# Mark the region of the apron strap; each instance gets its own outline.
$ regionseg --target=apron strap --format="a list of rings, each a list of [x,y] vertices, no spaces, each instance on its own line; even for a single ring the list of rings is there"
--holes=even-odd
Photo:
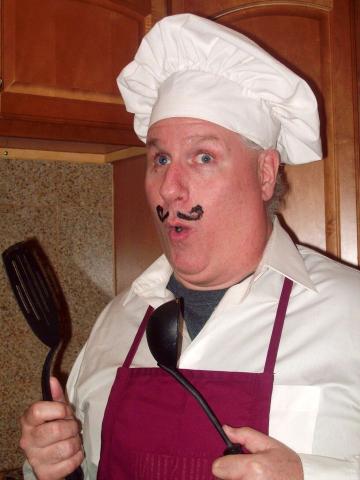
[[[268,351],[265,365],[264,372],[273,374],[274,372],[275,365],[279,346],[283,327],[290,296],[293,284],[293,281],[285,277],[283,284],[282,290],[278,305],[274,324]]]
[[[153,311],[153,307],[149,306],[147,310],[139,328],[135,337],[128,353],[123,364],[123,367],[128,368],[129,368],[133,360],[135,354],[137,350],[147,326],[148,321]]]

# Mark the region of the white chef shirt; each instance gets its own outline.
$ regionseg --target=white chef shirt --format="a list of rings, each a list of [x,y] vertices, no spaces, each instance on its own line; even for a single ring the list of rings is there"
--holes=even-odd
[[[256,272],[246,280],[230,288],[226,293],[203,328],[193,341],[186,335],[179,363],[179,368],[232,371],[263,372],[266,355],[284,276],[294,281],[275,368],[274,385],[270,415],[270,435],[286,444],[300,455],[303,465],[305,480],[360,480],[360,272],[336,262],[306,247],[295,245],[275,219],[273,231]],[[86,480],[95,480],[100,451],[101,422],[108,397],[117,369],[123,362],[148,306],[156,307],[173,298],[172,293],[165,288],[173,270],[163,255],[141,275],[124,294],[117,296],[105,309],[96,323],[87,343],[75,363],[68,381],[68,394],[83,425],[83,439],[86,456],[83,466]],[[153,367],[157,364],[150,354],[144,335],[131,367]],[[31,473],[24,477],[31,480]]]

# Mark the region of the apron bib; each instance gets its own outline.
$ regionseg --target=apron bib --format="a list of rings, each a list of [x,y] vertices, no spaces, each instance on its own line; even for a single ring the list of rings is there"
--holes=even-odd
[[[101,452],[97,480],[208,480],[213,479],[211,468],[213,461],[224,453],[225,444],[196,400],[171,376],[159,368],[129,368],[146,329],[147,322],[153,310],[149,307],[141,324],[123,365],[118,370],[108,401],[103,420]],[[266,359],[264,371],[260,373],[230,372],[182,369],[182,373],[203,395],[217,416],[221,424],[226,424],[236,427],[248,426],[268,435],[270,406],[273,386],[273,374],[285,316],[293,282],[285,278],[278,306]]]

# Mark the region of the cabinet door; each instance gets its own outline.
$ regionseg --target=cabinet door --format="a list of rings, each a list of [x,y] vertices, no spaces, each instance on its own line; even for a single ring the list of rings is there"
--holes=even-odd
[[[260,2],[255,0],[219,0],[210,2],[206,0],[171,0],[170,13],[192,12],[213,19],[249,36],[306,79],[314,90],[318,100],[321,114],[324,161],[308,165],[285,168],[290,188],[283,214],[284,221],[300,242],[311,245],[347,262],[357,265],[360,242],[357,237],[357,220],[360,216],[357,206],[357,195],[359,191],[358,145],[357,118],[356,72],[355,67],[355,32],[359,25],[354,20],[356,14],[358,19],[357,0],[313,0],[305,2],[294,0]]]
[[[161,253],[160,244],[152,220],[152,216],[146,200],[144,189],[144,180],[146,168],[146,156],[139,156],[118,161],[113,163],[114,195],[114,242],[115,264],[115,283],[116,293],[128,287],[134,279],[152,263]]]
[[[132,131],[132,117],[126,112],[116,85],[116,78],[120,71],[132,58],[145,31],[151,10],[151,0],[2,0],[1,7],[2,24],[1,63],[2,90],[1,96],[0,136],[9,136],[130,145],[139,143]]]

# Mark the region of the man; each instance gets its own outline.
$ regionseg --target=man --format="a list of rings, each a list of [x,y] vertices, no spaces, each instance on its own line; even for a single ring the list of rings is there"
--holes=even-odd
[[[72,371],[67,388],[81,426],[85,454],[83,468],[86,479],[201,479],[288,480],[345,480],[360,478],[360,389],[358,344],[360,339],[359,300],[360,274],[302,246],[296,247],[268,210],[276,182],[280,153],[283,161],[297,164],[321,158],[316,102],[307,84],[244,36],[194,15],[178,15],[161,20],[145,37],[133,62],[119,76],[120,89],[128,109],[135,113],[135,131],[147,145],[146,192],[165,253],[134,282],[130,290],[115,298],[100,317]],[[56,379],[52,382],[55,403],[37,402],[23,414],[22,446],[38,479],[61,479],[81,463],[82,455],[78,425]],[[157,365],[151,354],[144,333],[153,310],[175,297],[184,297],[185,328],[178,368],[200,390],[225,426],[228,439],[241,445],[246,453],[222,456],[223,442],[195,400]]]

